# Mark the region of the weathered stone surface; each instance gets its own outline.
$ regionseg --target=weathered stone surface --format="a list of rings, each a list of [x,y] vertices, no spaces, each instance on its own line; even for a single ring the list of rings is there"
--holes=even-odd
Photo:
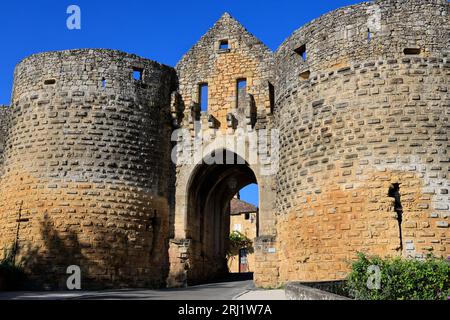
[[[169,178],[171,174],[170,149],[170,93],[175,84],[175,73],[173,69],[139,57],[111,50],[75,50],[34,55],[24,60],[16,68],[9,129],[5,151],[4,173],[1,180],[0,219],[0,250],[11,249],[17,240],[19,258],[23,258],[27,269],[42,285],[54,288],[65,286],[66,268],[70,265],[80,265],[82,272],[83,287],[96,286],[159,286],[164,283],[168,268],[167,244],[168,238]],[[135,81],[132,76],[134,67],[143,71],[142,81]]]
[[[341,9],[325,15],[295,32],[276,52],[275,64],[276,82],[275,126],[281,129],[281,168],[277,175],[277,239],[279,251],[279,281],[299,280],[306,281],[343,279],[349,269],[349,263],[359,251],[382,255],[424,256],[430,248],[435,255],[447,257],[450,253],[448,224],[447,220],[434,222],[430,216],[436,212],[448,214],[450,200],[445,191],[449,184],[449,125],[448,90],[450,79],[446,66],[449,50],[449,3],[445,1],[375,1]],[[394,199],[388,196],[389,186],[399,182],[403,212],[403,252],[400,248],[399,228],[394,210]],[[306,61],[291,51],[297,47],[306,44],[308,56]],[[306,80],[297,76],[306,69],[316,76]],[[420,48],[420,53],[410,57],[405,55],[407,48]],[[368,28],[372,34],[368,40]]]
[[[166,282],[172,287],[207,280],[225,271],[230,199],[243,185],[259,183],[259,229],[255,244],[255,283],[270,288],[289,281],[343,280],[358,250],[383,256],[394,255],[421,258],[431,251],[438,256],[450,256],[449,198],[450,84],[450,3],[445,0],[380,0],[331,11],[296,31],[274,53],[226,13],[179,62],[175,69],[132,55],[109,50],[76,50],[32,55],[16,67],[11,107],[0,109],[0,199],[0,249],[10,248],[18,239],[19,256],[28,258],[28,271],[47,285],[64,287],[66,266],[79,263],[88,283],[110,286],[161,286]],[[174,165],[171,161],[170,135],[174,128],[184,129],[193,137],[201,133],[211,141],[205,147],[210,157],[223,149],[245,163],[241,166],[209,165],[199,162]],[[232,146],[214,139],[224,133],[236,139],[238,132],[259,133],[265,128],[279,131],[279,169],[270,175],[261,173],[273,164],[268,154],[263,163],[250,163],[251,156],[261,153],[246,140]],[[207,83],[209,90],[208,111],[200,111],[200,86]],[[398,184],[403,222],[400,228],[397,220],[399,207],[389,190]],[[186,154],[197,155],[198,149],[178,145]],[[238,89],[238,83],[245,78],[247,85],[244,91]],[[133,71],[141,72],[141,80],[133,80]]]
[[[351,300],[343,296],[337,295],[314,287],[308,286],[308,283],[296,282],[288,282],[285,288],[286,296],[288,300]]]
[[[261,218],[260,231],[264,233],[273,231],[273,218],[274,195],[272,189],[267,187],[274,184],[275,175],[261,175],[261,163],[249,163],[249,153],[256,154],[257,150],[250,150],[250,141],[246,140],[232,145],[227,145],[215,137],[222,135],[235,142],[240,134],[273,128],[272,114],[274,103],[271,97],[272,88],[273,54],[264,44],[251,34],[238,22],[226,13],[219,20],[180,61],[176,67],[179,81],[178,100],[178,109],[182,109],[183,117],[174,119],[179,126],[193,136],[200,133],[210,141],[205,143],[204,149],[218,152],[223,149],[242,158],[247,164],[237,168],[233,166],[201,166],[197,163],[177,165],[176,202],[174,215],[175,237],[189,239],[189,249],[183,245],[178,248],[177,241],[171,241],[171,274],[168,283],[182,285],[184,280],[190,283],[202,282],[228,271],[225,256],[230,224],[229,209],[229,202],[239,189],[250,183],[257,183],[265,187],[262,193],[259,212]],[[207,111],[200,112],[200,85],[208,85],[209,96]],[[188,154],[202,159],[205,155],[194,149]],[[238,91],[238,83],[244,79],[246,83],[245,90]],[[229,49],[220,49],[220,43],[227,43]],[[247,151],[242,153],[243,145]]]

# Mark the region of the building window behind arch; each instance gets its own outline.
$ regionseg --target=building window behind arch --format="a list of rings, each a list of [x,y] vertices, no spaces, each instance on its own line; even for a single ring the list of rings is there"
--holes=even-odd
[[[202,112],[204,112],[208,111],[209,99],[208,100],[209,92],[208,83],[201,83],[199,86],[199,102],[201,109]]]

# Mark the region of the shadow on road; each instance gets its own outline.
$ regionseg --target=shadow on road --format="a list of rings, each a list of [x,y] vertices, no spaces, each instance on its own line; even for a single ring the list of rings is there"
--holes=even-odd
[[[229,274],[223,277],[216,279],[215,283],[210,283],[182,288],[169,288],[152,290],[148,289],[129,289],[96,291],[84,291],[38,292],[12,292],[0,294],[0,300],[63,300],[71,299],[82,300],[231,300],[236,296],[254,288],[253,281],[253,273],[237,274]]]
[[[223,277],[217,279],[219,283],[220,282],[229,282],[248,281],[253,280],[253,273],[251,272],[249,273],[230,273],[227,275]]]

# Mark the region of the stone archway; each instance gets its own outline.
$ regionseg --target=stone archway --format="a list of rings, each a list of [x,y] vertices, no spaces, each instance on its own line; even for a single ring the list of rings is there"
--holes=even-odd
[[[177,265],[171,264],[171,275],[168,282],[168,286],[190,285],[210,281],[228,273],[226,254],[230,229],[229,204],[234,195],[241,189],[250,184],[257,183],[257,177],[246,161],[233,152],[224,150],[216,150],[192,169],[186,184],[186,202],[184,210],[185,214],[183,224],[184,237],[172,240],[170,252],[172,259],[178,261]]]

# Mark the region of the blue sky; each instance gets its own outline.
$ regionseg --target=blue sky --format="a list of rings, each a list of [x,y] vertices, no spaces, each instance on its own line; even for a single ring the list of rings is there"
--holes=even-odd
[[[39,52],[80,48],[111,48],[133,53],[166,64],[174,66],[182,56],[220,17],[224,12],[228,12],[238,20],[269,47],[274,50],[295,30],[311,20],[336,8],[361,2],[353,0],[318,0],[314,1],[298,0],[170,0],[129,0],[125,1],[75,0],[50,0],[28,1],[19,0],[15,1],[0,1],[0,40],[2,44],[0,52],[0,104],[9,104],[15,65],[26,56]],[[81,30],[70,30],[66,28],[67,7],[73,4],[81,7]],[[252,202],[258,202],[254,196],[246,197]]]
[[[256,206],[259,206],[258,199],[259,201],[258,192],[258,187],[256,184],[252,184],[240,190],[240,196],[241,200],[243,200],[253,204]]]
[[[0,1],[0,39],[2,46],[0,53],[0,104],[9,104],[14,67],[21,59],[36,52],[80,48],[111,48],[133,53],[174,66],[181,57],[220,17],[224,12],[228,12],[242,23],[251,32],[274,50],[296,29],[322,14],[339,7],[360,2],[353,0],[318,0],[314,1],[298,0],[170,0],[129,0],[125,1],[75,0],[50,0],[28,1],[18,0],[16,1]],[[81,30],[68,30],[66,26],[67,7],[73,3],[81,8]]]

